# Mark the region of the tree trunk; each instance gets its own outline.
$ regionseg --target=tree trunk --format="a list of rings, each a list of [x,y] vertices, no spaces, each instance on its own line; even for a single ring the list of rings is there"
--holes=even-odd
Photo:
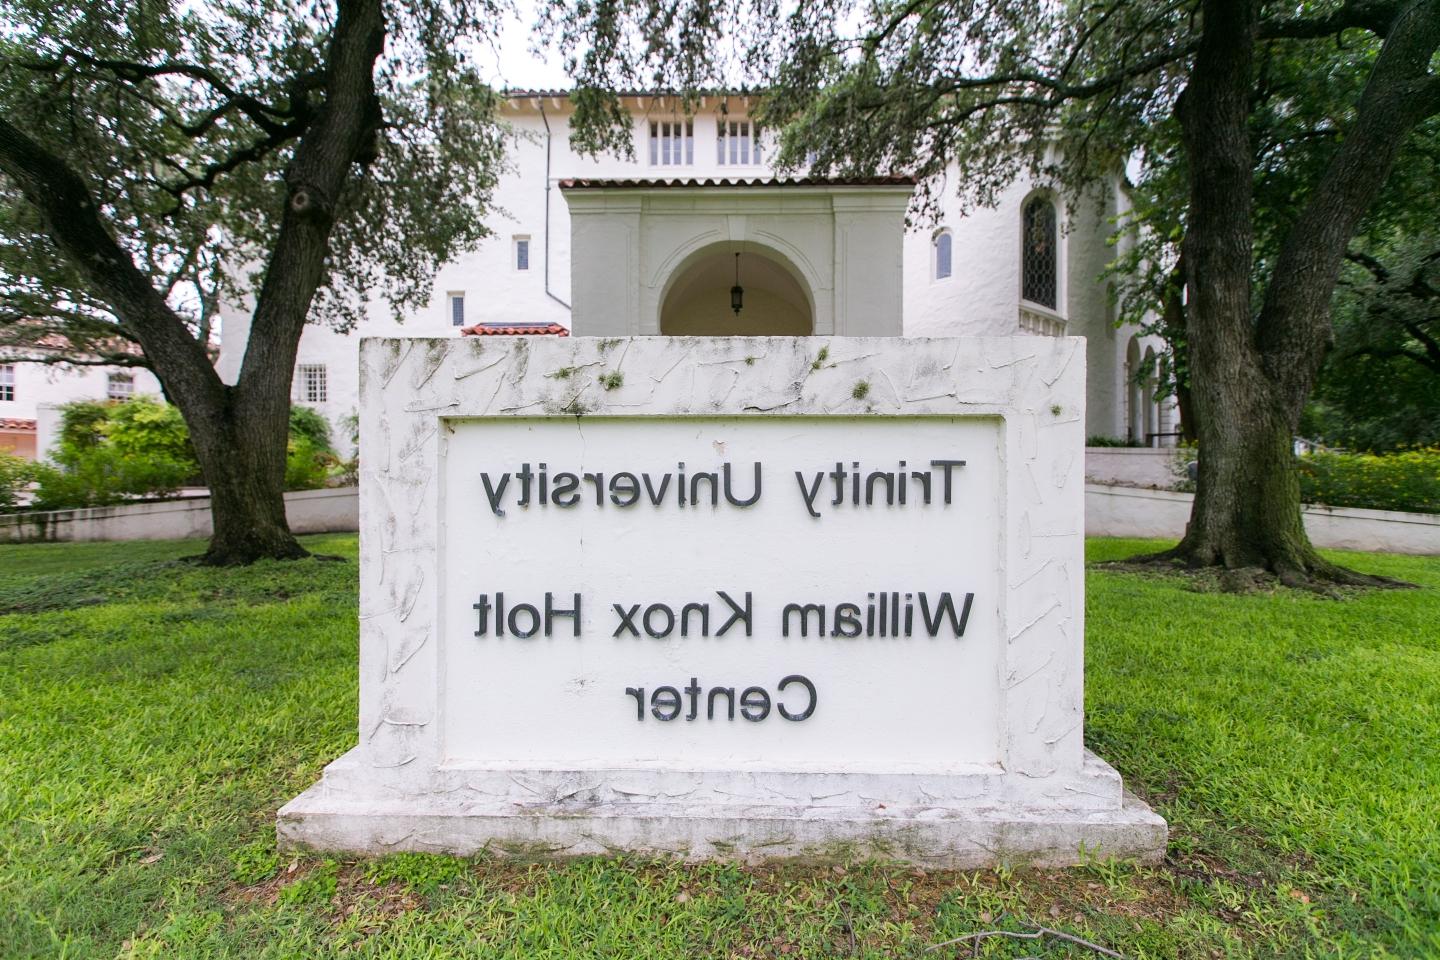
[[[1298,480],[1293,467],[1292,424],[1277,400],[1255,339],[1251,300],[1253,151],[1248,128],[1249,96],[1258,19],[1254,0],[1204,0],[1202,40],[1191,76],[1178,108],[1182,134],[1190,161],[1190,217],[1182,247],[1191,297],[1186,316],[1189,372],[1200,446],[1197,490],[1186,535],[1177,547],[1158,557],[1197,567],[1219,565],[1230,569],[1265,568],[1289,582],[1301,582],[1324,565],[1309,543],[1301,517]]]
[[[193,445],[211,496],[212,536],[202,563],[221,566],[247,564],[263,558],[292,559],[309,555],[289,531],[283,494],[288,434],[288,386],[280,394],[282,415],[261,415],[236,403],[235,388],[226,388],[230,402],[212,417],[188,418]]]
[[[213,535],[204,563],[241,564],[264,558],[290,559],[307,555],[288,530],[283,497],[291,382],[300,338],[315,293],[322,281],[337,208],[350,176],[373,160],[383,118],[372,75],[386,38],[381,0],[339,0],[327,52],[323,103],[298,141],[286,172],[286,204],[262,282],[237,385],[225,386],[214,370],[203,339],[197,339],[110,232],[84,180],[64,162],[0,115],[0,171],[13,178],[44,220],[48,234],[141,345],[166,394],[181,410],[212,498]]]
[[[1296,425],[1275,400],[1273,387],[1258,366],[1258,355],[1231,337],[1192,351],[1191,362],[1195,381],[1194,399],[1198,406],[1199,470],[1196,495],[1184,539],[1168,556],[1195,567],[1216,565],[1231,569],[1260,568],[1276,573],[1285,584],[1300,585],[1317,576],[1336,580],[1337,569],[1320,558],[1311,545],[1303,526],[1298,475],[1294,467],[1293,434]]]
[[[1435,0],[1416,3],[1399,14],[1365,89],[1355,124],[1288,237],[1272,272],[1263,309],[1256,315],[1252,301],[1252,148],[1247,123],[1259,16],[1255,0],[1204,0],[1201,41],[1189,82],[1177,106],[1183,141],[1189,160],[1189,219],[1183,247],[1191,299],[1186,315],[1186,338],[1200,443],[1199,478],[1190,521],[1181,544],[1154,559],[1178,560],[1188,565],[1270,570],[1288,584],[1309,585],[1316,581],[1375,584],[1392,582],[1354,573],[1320,559],[1304,530],[1292,437],[1328,341],[1330,299],[1345,243],[1381,188],[1407,131],[1433,107],[1417,93],[1434,89],[1425,70],[1440,36]]]

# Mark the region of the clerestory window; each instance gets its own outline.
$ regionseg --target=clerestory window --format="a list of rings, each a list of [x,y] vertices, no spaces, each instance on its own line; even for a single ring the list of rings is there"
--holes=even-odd
[[[651,121],[649,125],[649,161],[652,166],[669,166],[692,165],[694,161],[694,128],[693,121]]]
[[[762,163],[759,126],[748,120],[727,120],[723,117],[718,120],[717,153],[717,162],[722,165],[750,165]]]

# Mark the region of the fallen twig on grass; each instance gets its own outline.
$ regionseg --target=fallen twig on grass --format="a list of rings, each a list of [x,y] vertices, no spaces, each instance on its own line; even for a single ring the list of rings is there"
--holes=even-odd
[[[1025,923],[1033,932],[1025,932],[994,930],[980,931],[934,944],[925,949],[926,954],[946,947],[967,943],[973,943],[978,947],[980,941],[993,937],[1001,937],[1022,940],[1040,940],[1046,937],[1053,937],[1085,948],[1105,956],[1123,960],[1123,955],[1110,949],[1077,936],[1056,929]]]

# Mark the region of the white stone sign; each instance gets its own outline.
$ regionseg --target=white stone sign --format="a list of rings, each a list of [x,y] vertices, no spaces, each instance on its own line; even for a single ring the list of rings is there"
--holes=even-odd
[[[1036,338],[983,340],[724,338],[367,340],[362,348],[361,743],[327,768],[322,781],[279,812],[281,839],[322,849],[479,851],[535,856],[615,852],[758,857],[856,852],[965,867],[1004,861],[1073,862],[1086,850],[1151,858],[1164,852],[1164,822],[1123,791],[1117,773],[1083,749],[1083,340]]]

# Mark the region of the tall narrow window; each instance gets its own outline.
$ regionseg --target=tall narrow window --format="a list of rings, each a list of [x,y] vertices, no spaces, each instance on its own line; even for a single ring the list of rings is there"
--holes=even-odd
[[[16,397],[16,369],[14,364],[0,364],[0,401],[14,401]]]
[[[694,158],[694,140],[693,121],[650,121],[649,153],[650,165],[658,166],[692,165]]]
[[[526,237],[516,237],[514,242],[515,270],[520,271],[528,271],[530,267],[530,239]]]
[[[762,162],[759,139],[760,131],[758,126],[747,120],[726,120],[722,117],[718,122],[717,153],[717,162],[722,165],[745,165],[758,164]]]
[[[114,401],[123,401],[131,398],[134,393],[134,374],[127,372],[112,372],[107,375],[107,399]]]
[[[1058,303],[1058,219],[1054,203],[1048,197],[1036,196],[1026,202],[1022,210],[1022,299],[1055,310]]]
[[[326,367],[322,364],[303,364],[299,367],[300,391],[300,399],[307,403],[323,403],[327,401],[327,386]]]
[[[952,273],[952,249],[953,239],[949,230],[942,229],[936,233],[933,241],[934,251],[934,278],[937,280],[949,278]]]
[[[449,299],[451,320],[453,326],[463,326],[465,321],[465,297],[463,293],[449,293]]]

